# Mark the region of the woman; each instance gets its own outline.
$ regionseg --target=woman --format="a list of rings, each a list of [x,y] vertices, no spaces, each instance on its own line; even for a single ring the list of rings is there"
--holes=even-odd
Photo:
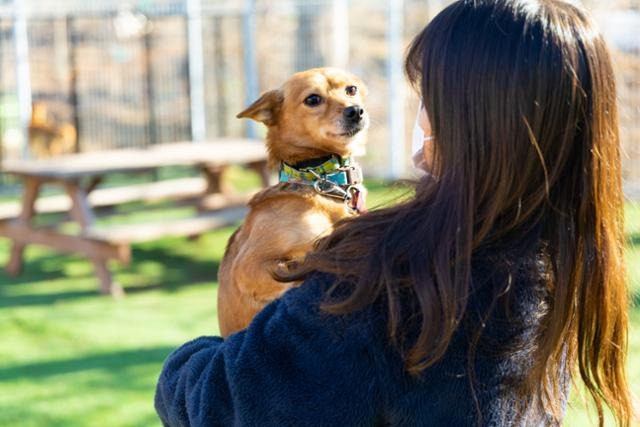
[[[263,309],[247,330],[226,339],[203,337],[184,345],[168,358],[157,387],[156,407],[165,425],[273,425],[332,426],[363,425],[496,426],[561,424],[571,379],[581,379],[593,399],[602,425],[603,406],[611,408],[619,425],[630,425],[630,398],[625,375],[627,308],[623,254],[623,210],[614,80],[608,50],[590,18],[578,6],[558,0],[462,0],[446,8],[414,40],[407,55],[406,70],[425,102],[421,127],[425,135],[422,162],[430,171],[416,186],[415,198],[394,207],[375,211],[341,224],[289,279],[306,278],[304,284]]]

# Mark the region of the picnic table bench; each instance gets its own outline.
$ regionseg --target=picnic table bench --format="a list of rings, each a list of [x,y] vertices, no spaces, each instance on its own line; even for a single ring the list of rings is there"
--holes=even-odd
[[[128,264],[131,260],[131,244],[172,236],[196,236],[210,230],[235,223],[246,214],[246,203],[253,193],[234,194],[226,188],[222,175],[230,165],[240,165],[259,172],[263,186],[269,183],[265,149],[261,141],[225,138],[209,142],[183,142],[155,145],[150,148],[81,153],[48,159],[8,161],[3,162],[2,171],[19,177],[24,185],[21,203],[7,203],[0,205],[0,235],[13,241],[6,269],[9,274],[16,275],[21,271],[25,246],[32,244],[44,245],[62,252],[79,253],[88,257],[94,265],[102,294],[121,295],[124,291],[113,279],[107,265],[108,260],[116,260]],[[168,200],[197,206],[196,214],[186,218],[109,226],[97,226],[95,220],[97,211],[130,202]],[[117,173],[135,173],[151,171],[170,166],[189,166],[198,168],[203,176],[158,181],[149,183],[107,188],[98,188],[106,175]],[[56,213],[68,213],[71,220],[79,225],[80,232],[76,234],[64,233],[57,225],[38,226],[33,221],[35,213]],[[40,192],[44,184],[60,186],[65,194],[42,197]]]

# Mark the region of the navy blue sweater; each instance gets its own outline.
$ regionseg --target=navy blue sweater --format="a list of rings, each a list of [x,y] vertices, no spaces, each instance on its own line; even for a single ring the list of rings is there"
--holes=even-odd
[[[157,386],[155,405],[162,422],[168,426],[358,426],[381,425],[408,426],[470,426],[547,425],[550,420],[532,407],[523,419],[515,422],[513,406],[517,403],[513,387],[529,368],[539,316],[544,308],[546,295],[530,263],[528,267],[520,267],[511,284],[512,294],[510,310],[497,309],[489,319],[479,320],[487,308],[491,286],[504,286],[507,275],[482,265],[473,268],[474,289],[465,320],[452,340],[446,355],[417,379],[406,373],[398,350],[388,341],[384,301],[356,313],[337,316],[323,313],[318,306],[332,280],[331,276],[319,274],[311,277],[299,288],[293,289],[261,311],[248,328],[227,338],[201,337],[182,346],[167,358]],[[474,359],[475,390],[481,417],[476,410],[468,373],[467,354],[471,332],[482,320],[485,325],[483,338]]]

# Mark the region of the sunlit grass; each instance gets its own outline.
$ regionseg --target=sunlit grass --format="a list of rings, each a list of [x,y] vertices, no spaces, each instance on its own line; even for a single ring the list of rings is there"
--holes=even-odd
[[[125,299],[114,300],[96,295],[97,284],[91,264],[80,256],[60,255],[46,249],[31,246],[26,252],[25,273],[16,279],[0,273],[0,426],[157,426],[158,422],[153,409],[153,392],[162,361],[176,347],[195,336],[218,334],[216,315],[216,272],[227,241],[234,228],[228,227],[205,235],[197,240],[175,238],[134,246],[133,262],[129,267],[112,264],[116,279],[129,291]],[[629,369],[630,381],[636,394],[640,394],[640,207],[628,205],[627,210],[628,259],[632,298]],[[382,183],[370,182],[369,206],[385,205],[406,192],[400,187],[389,188]],[[583,407],[575,402],[569,410],[566,426],[589,426]],[[7,261],[8,243],[0,240],[0,264]],[[186,213],[166,210],[164,214],[181,215]],[[158,205],[159,216],[166,208]]]

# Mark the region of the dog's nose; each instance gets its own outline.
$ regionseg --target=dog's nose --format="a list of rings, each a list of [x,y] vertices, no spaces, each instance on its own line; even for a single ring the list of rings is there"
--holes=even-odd
[[[349,121],[354,123],[358,123],[361,120],[364,113],[364,109],[358,105],[354,105],[346,108],[343,113],[345,118]]]

